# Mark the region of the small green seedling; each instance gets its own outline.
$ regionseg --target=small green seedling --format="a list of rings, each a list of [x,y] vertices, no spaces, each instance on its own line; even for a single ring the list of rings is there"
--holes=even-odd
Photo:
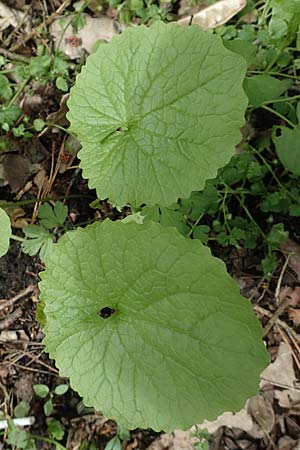
[[[54,243],[53,238],[55,235],[61,228],[64,224],[68,214],[68,207],[63,205],[60,201],[57,201],[53,208],[49,203],[45,203],[40,206],[38,210],[38,216],[40,225],[29,225],[23,229],[25,235],[27,239],[22,242],[21,247],[23,252],[31,256],[39,254],[41,260],[44,261],[45,257],[52,252]]]
[[[47,385],[43,384],[35,384],[37,385],[33,385],[33,389],[36,395],[42,399],[47,399],[43,406],[44,412],[47,417],[51,415],[53,411],[53,397],[54,395],[61,396],[65,394],[68,391],[69,387],[67,384],[57,385],[53,391],[50,391],[49,387]]]
[[[210,436],[209,432],[205,429],[198,429],[196,424],[196,429],[194,432],[190,433],[191,438],[195,440],[192,445],[194,449],[195,450],[209,450],[209,442],[208,440]]]

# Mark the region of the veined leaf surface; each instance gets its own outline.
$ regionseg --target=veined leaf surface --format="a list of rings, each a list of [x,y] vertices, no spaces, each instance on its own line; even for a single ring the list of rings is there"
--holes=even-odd
[[[174,24],[157,23],[149,28],[143,26],[127,29],[123,34],[112,39],[109,44],[99,46],[95,54],[91,55],[71,91],[68,118],[83,147],[79,154],[84,177],[89,179],[90,188],[96,188],[99,199],[109,198],[112,203],[122,206],[129,203],[135,206],[142,204],[168,206],[180,197],[188,197],[192,190],[202,190],[206,179],[215,177],[218,169],[229,161],[241,136],[239,131],[244,122],[244,116],[247,100],[242,88],[242,82],[245,75],[245,62],[242,57],[225,49],[220,38],[202,31],[199,26],[181,27]]]
[[[70,377],[71,386],[80,393],[85,404],[93,406],[129,429],[139,427],[169,430],[188,427],[205,419],[213,419],[225,411],[235,411],[241,409],[246,399],[257,392],[260,373],[268,363],[267,353],[263,344],[260,324],[253,314],[250,303],[240,296],[238,288],[227,273],[223,262],[211,256],[210,250],[198,241],[185,239],[174,229],[151,223],[140,225],[133,222],[126,223],[106,221],[67,233],[62,237],[46,260],[46,271],[41,274],[41,299],[45,303],[46,325],[44,330],[46,349],[55,360],[62,376]]]

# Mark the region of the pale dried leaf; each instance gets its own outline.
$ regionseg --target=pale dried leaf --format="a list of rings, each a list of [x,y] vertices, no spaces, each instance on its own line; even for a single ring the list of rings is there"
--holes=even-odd
[[[17,27],[24,17],[24,13],[23,12],[9,7],[2,2],[0,0],[0,30],[4,30],[10,26],[10,25],[13,27]]]
[[[293,449],[294,450],[300,450],[300,438],[299,438],[297,443]]]
[[[283,390],[276,389],[274,394],[276,399],[278,400],[278,404],[283,408],[286,408],[290,410],[296,407],[299,411],[300,405],[300,390],[285,389]]]
[[[65,31],[63,31],[66,25],[61,24],[60,18],[53,22],[50,28],[50,31],[59,50],[63,52],[72,59],[76,59],[80,57],[83,49],[92,54],[93,45],[99,40],[110,41],[112,37],[118,34],[119,29],[117,23],[111,18],[104,16],[96,18],[92,18],[86,14],[82,14],[85,20],[85,26],[74,35],[71,23],[71,20]],[[69,39],[74,37],[78,38],[79,46],[73,46]],[[62,33],[64,33],[62,40],[61,37]]]
[[[17,332],[13,330],[4,330],[0,332],[0,342],[8,342],[17,340],[18,338]]]
[[[196,24],[205,30],[208,29],[215,28],[226,23],[234,16],[246,6],[247,0],[220,0],[220,1],[202,10],[193,16],[189,16],[179,20],[177,23],[180,25],[185,25]]]
[[[201,425],[197,425],[198,428],[203,429],[207,429],[209,433],[213,433],[217,431],[219,427],[225,426],[231,428],[238,428],[250,433],[252,429],[254,424],[252,419],[246,410],[247,409],[243,409],[236,413],[226,412],[220,416],[214,421],[204,421]]]
[[[46,186],[48,182],[48,176],[45,169],[43,168],[40,169],[40,170],[35,176],[33,180],[39,191],[40,192],[45,189]]]
[[[281,437],[279,438],[277,446],[278,446],[278,450],[292,450],[296,443],[296,442],[294,439],[287,435]]]
[[[261,395],[257,395],[249,399],[247,407],[248,412],[255,420],[255,421],[261,428],[265,433],[265,434],[269,434],[272,430],[274,426],[275,422],[275,417],[273,409],[272,404]]]
[[[163,434],[157,439],[149,446],[148,446],[146,450],[167,450],[165,449],[172,450],[194,450],[193,445],[193,441],[190,435],[190,432],[188,431],[175,430],[173,433],[169,433]]]
[[[60,125],[66,127],[64,126],[69,126],[69,122],[66,117],[66,113],[68,112],[67,101],[69,97],[69,93],[63,95],[61,99],[60,104],[59,110],[56,111],[52,113],[47,116],[46,120],[51,123]]]
[[[281,342],[278,350],[278,354],[276,360],[272,363],[263,371],[261,375],[262,381],[261,386],[267,383],[281,384],[287,386],[294,386],[294,382],[296,381],[295,370],[294,372],[293,361],[292,356],[288,346],[283,342]]]

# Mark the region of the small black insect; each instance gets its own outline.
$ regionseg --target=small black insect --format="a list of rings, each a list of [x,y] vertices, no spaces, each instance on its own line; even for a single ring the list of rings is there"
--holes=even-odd
[[[110,317],[115,311],[115,310],[109,307],[105,307],[101,309],[98,313],[98,315],[104,319],[106,319]]]

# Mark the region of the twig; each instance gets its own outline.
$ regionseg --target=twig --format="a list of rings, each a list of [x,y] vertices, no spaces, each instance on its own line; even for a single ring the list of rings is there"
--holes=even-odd
[[[275,386],[276,386],[287,389],[293,390],[299,392],[300,392],[300,388],[290,385],[289,385],[275,381],[267,379],[268,378],[260,377],[261,379],[262,380],[266,382]]]
[[[33,292],[37,289],[36,288],[34,285],[30,285],[24,289],[17,294],[15,296],[8,300],[4,299],[0,299],[0,302],[4,302],[2,303],[0,303],[0,311],[1,311],[11,306],[18,300],[23,297],[24,297]]]
[[[288,255],[283,266],[276,286],[275,295],[275,301],[277,306],[278,306],[275,312],[272,316],[267,324],[264,328],[264,332],[263,336],[265,337],[269,333],[276,322],[289,304],[291,300],[291,299],[288,295],[279,305],[280,299],[280,293],[283,277],[288,265],[290,257],[290,255]]]
[[[26,8],[26,11],[24,15],[21,20],[16,27],[15,26],[13,32],[9,34],[9,35],[4,42],[5,47],[9,47],[10,44],[14,36],[22,27],[26,22],[26,21],[30,21],[28,17],[30,10],[31,12],[32,4],[31,7]]]
[[[1,55],[11,60],[18,61],[26,63],[29,63],[30,59],[26,57],[12,52],[0,47],[0,55]]]
[[[276,310],[272,315],[266,326],[264,327],[264,331],[263,335],[264,337],[267,336],[276,322],[282,314],[291,301],[291,299],[290,297],[286,297],[284,301],[282,301],[278,308]]]
[[[299,370],[300,370],[300,363],[298,358],[294,351],[292,346],[289,341],[288,336],[286,336],[285,331],[279,327],[278,326],[278,330],[283,340],[288,346],[292,355],[293,358]]]
[[[18,308],[13,311],[13,312],[0,322],[0,330],[4,330],[8,328],[16,319],[22,316],[22,312],[21,308]]]
[[[293,335],[294,338],[300,342],[300,335],[297,334],[294,330],[290,328],[288,324],[280,319],[277,319],[277,324],[281,326],[283,328],[289,333]],[[273,317],[273,314],[269,311],[257,305],[253,305],[253,309],[259,313],[268,317],[271,318]]]
[[[37,28],[42,25],[47,26],[51,24],[57,17],[59,15],[64,11],[64,9],[68,7],[71,2],[71,0],[65,0],[54,13],[53,13],[47,18],[43,21],[42,21],[34,27]],[[20,39],[12,46],[11,50],[14,51],[16,50],[23,45],[35,35],[35,29],[32,31],[24,37]]]
[[[42,373],[48,375],[49,375],[49,371],[44,370],[40,369],[37,369],[30,367],[25,366],[20,364],[14,363],[12,365],[19,368],[23,370],[26,370],[32,372]],[[53,376],[55,376],[59,377],[59,374],[53,373]]]
[[[34,362],[35,362],[45,367],[56,374],[58,374],[59,371],[46,363],[40,360],[39,357],[44,351],[44,349],[43,348],[39,355],[33,355],[29,352],[24,351],[23,354],[31,359],[31,361],[25,366],[28,367]]]
[[[285,262],[283,266],[280,274],[278,280],[276,287],[275,294],[276,305],[278,306],[280,301],[280,291],[283,277],[288,265],[291,255],[291,253],[289,253],[286,258]]]

